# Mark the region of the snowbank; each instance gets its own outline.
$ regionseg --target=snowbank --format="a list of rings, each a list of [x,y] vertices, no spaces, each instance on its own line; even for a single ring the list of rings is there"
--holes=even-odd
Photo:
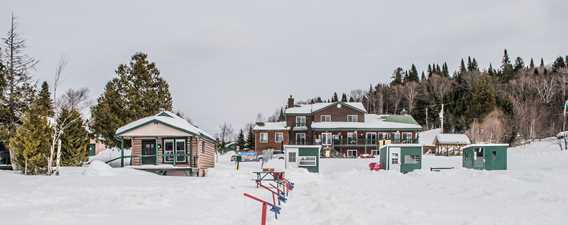
[[[113,148],[111,149],[107,149],[100,152],[95,156],[90,158],[88,162],[92,162],[96,160],[104,162],[108,162],[108,164],[112,167],[120,167],[121,165],[121,159],[120,161],[121,154],[121,150],[117,148]],[[125,165],[130,165],[130,161],[131,151],[130,149],[124,149],[124,157],[125,155],[124,161]]]
[[[116,174],[110,166],[104,162],[99,160],[93,160],[89,165],[83,172],[83,175],[90,176],[115,176]]]

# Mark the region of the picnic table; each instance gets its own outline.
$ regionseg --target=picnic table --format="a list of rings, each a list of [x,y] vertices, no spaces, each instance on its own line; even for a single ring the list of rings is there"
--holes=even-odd
[[[284,177],[284,171],[253,171],[255,172],[251,172],[256,175],[256,179],[255,180],[257,184],[257,188],[261,182],[264,181],[276,181],[274,182],[281,181]]]

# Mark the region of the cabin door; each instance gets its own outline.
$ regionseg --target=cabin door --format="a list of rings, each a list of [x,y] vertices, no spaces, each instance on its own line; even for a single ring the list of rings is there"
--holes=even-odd
[[[142,140],[141,159],[141,163],[142,165],[147,164],[156,164],[156,141],[154,140]]]
[[[400,171],[401,159],[400,155],[401,151],[401,149],[399,148],[390,148],[390,165],[389,169],[391,170]]]

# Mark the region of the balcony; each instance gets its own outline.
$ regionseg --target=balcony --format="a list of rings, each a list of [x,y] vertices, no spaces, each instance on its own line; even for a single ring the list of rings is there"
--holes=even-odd
[[[376,146],[380,146],[384,145],[385,141],[390,141],[390,144],[414,144],[418,143],[418,139],[382,139],[378,140],[376,139],[354,138],[355,139],[348,138],[345,138],[341,139],[334,139],[331,144],[323,144],[324,145],[342,147],[363,147]],[[314,144],[322,144],[321,142],[321,141],[316,140]]]

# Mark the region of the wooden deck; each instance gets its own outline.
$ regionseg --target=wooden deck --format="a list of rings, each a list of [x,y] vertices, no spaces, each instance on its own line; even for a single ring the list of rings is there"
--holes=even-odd
[[[197,174],[198,169],[194,167],[184,166],[178,166],[174,167],[169,165],[159,166],[161,165],[157,165],[155,166],[133,166],[131,167],[135,169],[153,173],[164,176],[196,176]]]

